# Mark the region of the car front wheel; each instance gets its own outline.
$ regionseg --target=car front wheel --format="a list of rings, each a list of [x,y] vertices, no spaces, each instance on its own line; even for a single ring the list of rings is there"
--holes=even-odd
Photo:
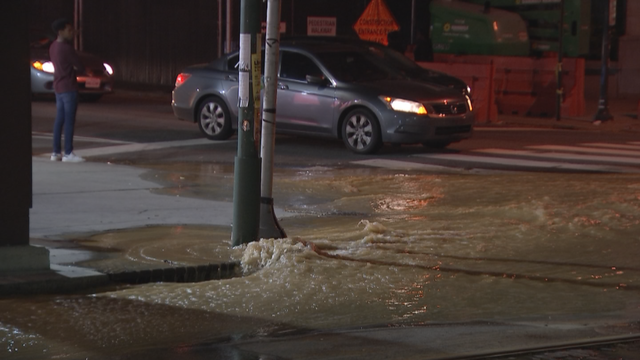
[[[367,109],[359,108],[348,113],[342,125],[342,135],[343,141],[349,150],[355,153],[362,154],[372,154],[379,150],[382,145],[382,141],[378,121],[374,114]]]
[[[200,131],[210,140],[225,140],[232,136],[232,132],[231,119],[229,111],[225,103],[220,99],[212,96],[204,99],[199,106],[197,114],[197,120]]]

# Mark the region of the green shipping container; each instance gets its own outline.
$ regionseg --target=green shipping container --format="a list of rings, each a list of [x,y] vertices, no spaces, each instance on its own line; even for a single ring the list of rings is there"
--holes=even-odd
[[[589,54],[589,46],[591,31],[590,27],[591,15],[591,0],[490,0],[491,7],[509,11],[520,15],[527,25],[527,29],[531,43],[532,53],[553,52],[558,52],[559,27],[561,12],[561,7],[564,3],[563,30],[563,52],[565,56],[577,57]],[[480,5],[486,4],[486,0],[465,0]]]
[[[484,8],[486,6],[454,0],[432,0],[430,7],[431,15],[431,37],[434,53],[462,54],[497,55],[506,56],[528,56],[530,52],[530,42],[525,21],[516,13],[494,8]]]

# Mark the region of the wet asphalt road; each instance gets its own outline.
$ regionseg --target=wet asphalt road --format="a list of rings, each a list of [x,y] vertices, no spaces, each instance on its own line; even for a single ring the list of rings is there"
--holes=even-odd
[[[276,140],[275,167],[311,167],[315,166],[338,167],[354,166],[352,162],[375,158],[399,161],[409,161],[434,165],[466,168],[475,167],[504,170],[512,169],[509,164],[477,164],[461,161],[452,162],[447,156],[452,154],[465,155],[484,148],[519,149],[539,145],[559,145],[572,146],[585,143],[602,142],[614,144],[625,144],[638,139],[637,133],[607,133],[550,129],[538,129],[533,131],[529,128],[513,129],[484,129],[478,128],[471,139],[456,143],[443,150],[428,149],[419,145],[405,146],[386,145],[376,155],[358,155],[348,152],[340,140],[279,135]],[[121,92],[103,97],[99,102],[80,103],[77,117],[75,146],[77,150],[105,146],[108,141],[135,143],[153,143],[203,139],[196,124],[178,120],[173,115],[170,105],[171,97],[169,93],[145,93],[130,91]],[[236,136],[225,142],[214,142],[190,146],[173,147],[143,152],[134,151],[95,157],[91,160],[130,164],[169,163],[174,162],[196,162],[233,164],[237,146]],[[55,114],[55,102],[49,98],[32,101],[32,130],[34,134],[32,146],[34,155],[50,152],[52,127]]]

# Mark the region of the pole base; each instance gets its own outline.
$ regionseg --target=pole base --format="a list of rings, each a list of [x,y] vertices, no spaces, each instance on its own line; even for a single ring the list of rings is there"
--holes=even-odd
[[[259,238],[263,239],[271,239],[269,238],[280,239],[288,237],[285,232],[279,224],[275,215],[273,204],[273,198],[261,197],[260,212],[260,221]]]
[[[612,115],[609,111],[608,104],[606,97],[601,96],[600,100],[599,98],[598,108],[593,120],[594,123],[599,123],[613,120],[613,116]]]
[[[260,198],[261,158],[240,157],[236,156],[235,161],[233,199],[233,216],[232,239],[232,245],[236,246],[260,240],[258,239],[260,210],[259,208]]]
[[[598,109],[593,119],[593,122],[601,122],[612,121],[613,117],[611,113],[609,112],[608,108],[604,107],[606,108],[598,108]]]

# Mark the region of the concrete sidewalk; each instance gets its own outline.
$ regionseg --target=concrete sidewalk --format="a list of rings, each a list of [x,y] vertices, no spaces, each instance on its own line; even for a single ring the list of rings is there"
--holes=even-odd
[[[598,99],[588,99],[586,102],[586,107],[584,115],[576,117],[563,117],[558,121],[553,117],[546,118],[536,117],[531,117],[503,114],[498,115],[498,121],[484,124],[478,124],[477,127],[524,127],[558,129],[602,132],[625,132],[640,133],[640,121],[638,115],[640,107],[640,102],[638,98],[619,98],[609,100],[609,111],[613,117],[613,120],[604,122],[594,122],[594,117],[597,112]]]
[[[94,258],[98,255],[91,251],[79,248],[69,248],[69,242],[62,242],[74,234],[80,235],[157,225],[209,225],[232,226],[233,203],[158,194],[151,191],[163,186],[142,179],[141,175],[147,170],[126,166],[92,162],[74,163],[51,162],[46,156],[34,156],[32,160],[33,182],[33,204],[30,213],[30,241],[32,246],[44,246],[49,250],[51,272],[9,274],[0,277],[0,295],[12,295],[20,293],[37,293],[79,291],[108,284],[112,280],[135,283],[173,279],[178,281],[203,280],[232,276],[233,264],[197,264],[183,269],[172,267],[175,271],[170,274],[158,273],[158,268],[117,274],[106,274],[73,264]]]

